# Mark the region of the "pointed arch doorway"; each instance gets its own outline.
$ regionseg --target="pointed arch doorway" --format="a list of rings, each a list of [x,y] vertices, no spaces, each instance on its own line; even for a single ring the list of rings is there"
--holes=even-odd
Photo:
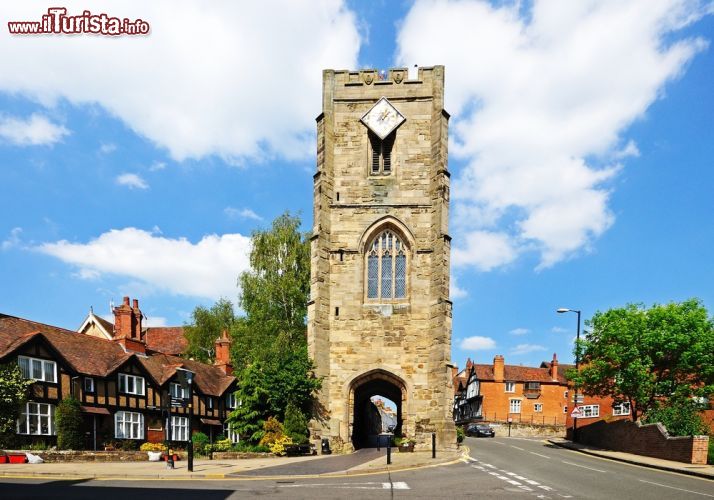
[[[405,382],[395,375],[385,370],[375,369],[359,376],[351,382],[349,392],[349,400],[350,436],[353,448],[357,449],[377,446],[378,435],[386,430],[389,425],[393,425],[395,434],[401,434],[404,423],[404,418],[407,400],[407,392]],[[381,408],[375,397],[388,400],[393,403],[394,409],[388,402]]]

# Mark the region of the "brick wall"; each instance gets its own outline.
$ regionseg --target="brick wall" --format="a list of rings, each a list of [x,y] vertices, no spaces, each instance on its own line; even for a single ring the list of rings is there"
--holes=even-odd
[[[626,420],[620,420],[607,422],[602,420],[578,429],[578,442],[602,448],[658,458],[694,464],[706,464],[709,437],[705,436],[683,437],[669,437],[661,424],[650,424],[644,425]]]
[[[537,398],[527,398],[524,393],[524,382],[515,382],[515,392],[505,392],[505,382],[480,381],[480,393],[483,397],[482,413],[485,420],[506,422],[510,417],[515,422],[520,422],[547,425],[561,425],[565,423],[566,415],[562,408],[568,403],[564,392],[569,388],[556,383],[550,384],[542,383],[540,393]],[[521,413],[510,413],[510,399],[517,399],[521,401]],[[542,410],[538,412],[535,411],[535,404],[542,404]]]

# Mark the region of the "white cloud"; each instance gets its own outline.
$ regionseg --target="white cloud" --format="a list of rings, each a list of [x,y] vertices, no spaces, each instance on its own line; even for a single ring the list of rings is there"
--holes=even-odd
[[[457,247],[452,250],[452,261],[455,266],[471,265],[482,271],[488,271],[492,269],[512,262],[517,256],[517,249],[513,247],[508,235],[504,233],[498,233],[486,231],[473,231],[465,234],[465,247]]]
[[[557,327],[552,327],[551,330],[552,333],[566,333],[571,331],[565,328],[559,327],[555,326]]]
[[[479,336],[471,336],[463,339],[460,344],[460,348],[464,350],[473,350],[473,351],[494,349],[496,346],[495,340],[489,337]]]
[[[116,177],[116,183],[120,185],[128,187],[131,189],[140,189],[144,190],[149,188],[148,184],[143,178],[136,174],[132,173],[124,173]]]
[[[464,298],[469,295],[466,289],[459,287],[456,276],[452,274],[450,281],[450,298],[453,300]]]
[[[195,244],[184,238],[174,239],[163,237],[140,229],[129,228],[111,230],[86,243],[72,243],[64,240],[35,247],[38,251],[55,257],[78,268],[79,272],[91,277],[92,272],[129,278],[145,288],[166,291],[178,295],[207,298],[214,300],[223,296],[232,297],[237,295],[236,281],[239,274],[249,268],[248,254],[250,249],[250,238],[239,234],[207,235]]]
[[[42,145],[51,145],[62,140],[63,137],[69,134],[69,130],[63,126],[52,123],[47,117],[37,114],[32,114],[30,117],[25,119],[11,116],[0,116],[0,138],[19,146]]]
[[[525,335],[529,333],[530,333],[530,329],[524,328],[519,328],[521,327],[517,328],[516,328],[509,331],[510,334],[518,336]]]
[[[109,154],[115,151],[116,151],[117,147],[114,143],[101,143],[99,150],[100,154]]]
[[[530,344],[526,343],[524,344],[520,344],[513,348],[510,352],[511,355],[519,355],[528,354],[534,352],[544,351],[547,349],[545,346],[534,344]]]
[[[263,218],[255,213],[252,209],[246,208],[239,209],[232,207],[226,207],[223,212],[230,218],[237,218],[250,219],[258,221],[263,220]]]
[[[174,159],[199,158],[214,154],[229,160],[268,157],[276,153],[288,158],[305,158],[314,152],[314,118],[321,111],[321,85],[323,68],[356,68],[360,44],[356,17],[341,0],[234,2],[164,1],[125,0],[106,5],[66,2],[70,14],[78,15],[85,9],[129,19],[141,18],[152,26],[148,36],[10,36],[6,31],[0,38],[0,51],[3,55],[0,90],[24,95],[50,106],[62,97],[74,104],[98,103],[140,135],[167,149]],[[46,12],[47,6],[33,1],[3,5],[3,19],[34,20]]]
[[[7,250],[19,246],[21,243],[20,235],[23,230],[21,227],[15,227],[10,231],[10,235],[0,245],[1,250]]]
[[[159,171],[164,170],[167,166],[165,162],[157,161],[156,161],[149,167],[149,171]]]
[[[501,2],[494,6],[486,2],[425,0],[414,2],[398,34],[397,64],[446,65],[446,108],[453,115],[451,153],[467,161],[467,165],[454,182],[455,243],[454,265],[469,265],[485,271],[508,264],[527,251],[540,254],[540,269],[589,249],[594,241],[615,222],[609,205],[610,183],[622,167],[618,161],[639,154],[633,140],[621,148],[627,128],[664,94],[664,85],[682,74],[687,63],[708,44],[677,32],[712,10],[700,2],[683,0],[582,1]]]
[[[149,327],[162,327],[167,326],[168,322],[167,323],[167,318],[159,316],[146,316],[145,314],[145,319],[142,325]]]

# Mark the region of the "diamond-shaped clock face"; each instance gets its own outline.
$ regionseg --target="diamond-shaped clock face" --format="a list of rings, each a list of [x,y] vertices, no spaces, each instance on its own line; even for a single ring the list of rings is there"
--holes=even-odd
[[[364,124],[382,140],[385,138],[401,124],[405,121],[404,117],[385,97],[381,97],[377,102],[361,119]]]

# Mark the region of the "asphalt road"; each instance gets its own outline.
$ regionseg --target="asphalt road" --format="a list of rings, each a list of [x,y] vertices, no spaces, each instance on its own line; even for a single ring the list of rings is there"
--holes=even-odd
[[[187,498],[216,499],[261,497],[266,498],[308,499],[362,498],[371,500],[401,498],[442,499],[458,498],[515,499],[557,499],[566,498],[589,499],[714,499],[714,481],[649,469],[606,460],[555,447],[541,441],[503,438],[469,439],[466,444],[471,448],[469,460],[453,465],[399,472],[331,478],[267,480],[249,478],[194,481],[148,481],[136,482],[127,480],[55,481],[28,479],[2,479],[0,486],[0,499],[44,498],[61,499],[107,499],[118,498],[135,500],[163,498],[180,499]]]

